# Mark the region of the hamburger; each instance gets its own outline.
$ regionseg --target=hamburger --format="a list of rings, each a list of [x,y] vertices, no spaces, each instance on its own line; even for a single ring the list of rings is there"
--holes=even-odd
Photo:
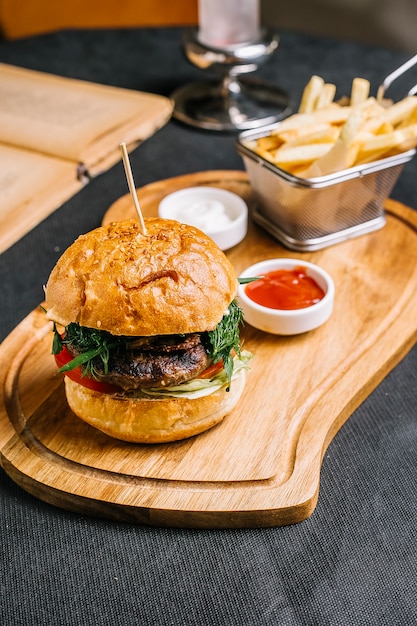
[[[62,255],[50,274],[45,290],[46,316],[53,322],[54,334],[52,350],[60,370],[65,374],[65,392],[70,409],[85,422],[114,438],[137,443],[160,443],[184,439],[205,431],[221,421],[236,405],[243,392],[249,354],[241,350],[239,334],[243,314],[235,299],[238,283],[233,267],[225,255],[209,237],[196,228],[173,220],[145,218],[145,233],[136,219],[108,224],[79,237]]]

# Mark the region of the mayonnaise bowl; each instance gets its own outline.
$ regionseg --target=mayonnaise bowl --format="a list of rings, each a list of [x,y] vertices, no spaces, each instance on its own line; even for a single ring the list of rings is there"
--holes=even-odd
[[[295,335],[310,331],[324,324],[329,318],[333,310],[335,291],[333,279],[324,269],[315,264],[303,260],[290,258],[276,258],[262,261],[248,267],[239,276],[241,283],[238,288],[238,300],[243,312],[245,322],[258,329],[272,334],[283,335]],[[311,283],[315,285],[321,293],[320,298],[314,303],[302,308],[295,308],[285,309],[266,306],[255,301],[248,294],[250,283],[244,284],[245,279],[265,276],[272,272],[283,270],[288,270],[292,272],[300,270]]]
[[[211,237],[216,244],[223,250],[229,249],[241,242],[247,234],[248,212],[247,205],[241,197],[234,193],[220,188],[200,186],[202,187],[191,187],[176,191],[163,198],[159,205],[158,211],[159,217],[166,219],[173,219],[197,227]]]

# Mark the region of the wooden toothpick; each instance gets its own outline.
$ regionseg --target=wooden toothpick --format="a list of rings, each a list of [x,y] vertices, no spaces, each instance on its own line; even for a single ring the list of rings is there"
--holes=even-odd
[[[137,196],[136,189],[134,181],[129,158],[125,142],[122,142],[120,145],[122,152],[123,161],[128,185],[134,204],[138,216],[141,229],[143,235],[147,235],[147,232],[139,202]]]

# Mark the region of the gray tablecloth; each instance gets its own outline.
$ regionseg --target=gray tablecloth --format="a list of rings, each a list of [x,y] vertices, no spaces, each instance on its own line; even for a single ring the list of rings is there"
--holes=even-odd
[[[319,503],[311,518],[299,524],[280,528],[213,531],[150,528],[106,521],[69,513],[44,503],[21,490],[0,470],[1,568],[0,591],[0,623],[7,625],[49,625],[93,626],[106,625],[279,625],[356,626],[417,624],[417,352],[415,347],[343,426],[327,450],[323,463]],[[113,85],[169,95],[177,86],[203,76],[183,58],[180,46],[181,29],[58,33],[14,42],[0,42],[0,61]],[[98,225],[110,204],[128,191],[121,163],[94,181],[0,257],[0,339],[4,338],[43,298],[42,286],[62,250],[80,234]],[[258,74],[289,91],[296,103],[309,76],[315,72],[336,83],[341,93],[349,93],[353,76],[360,75],[370,78],[374,87],[406,57],[394,51],[282,32],[279,52]],[[172,176],[211,169],[244,169],[231,136],[198,131],[172,121],[130,156],[137,186]],[[408,164],[391,196],[410,206],[417,208],[417,179],[414,163]]]

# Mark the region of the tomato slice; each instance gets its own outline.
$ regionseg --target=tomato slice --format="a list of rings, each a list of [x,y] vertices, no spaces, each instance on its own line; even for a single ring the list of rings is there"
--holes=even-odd
[[[214,377],[223,367],[223,360],[221,359],[216,363],[211,365],[198,375],[197,378],[202,379],[210,379]]]
[[[207,367],[202,373],[197,376],[197,378],[202,378],[204,379],[209,378],[213,378],[224,366],[223,359],[220,359],[219,361]],[[236,354],[235,350],[231,350],[231,354],[233,358]]]
[[[121,391],[121,388],[113,384],[99,381],[82,374],[80,367],[75,368],[65,372],[65,376],[66,376],[75,382],[87,388],[103,393],[112,394]],[[65,346],[64,346],[59,354],[54,355],[56,363],[60,369],[74,358],[69,352]]]
[[[109,383],[99,381],[91,378],[83,374],[79,366],[63,373],[68,377],[75,382],[85,387],[102,393],[106,393],[110,394],[122,391],[122,389],[116,385]],[[223,361],[221,358],[220,361],[209,366],[202,372],[198,376],[197,378],[204,379],[212,379],[223,367]],[[63,346],[61,352],[55,355],[54,355],[57,366],[60,368],[64,366],[74,358],[69,352],[65,346]]]

